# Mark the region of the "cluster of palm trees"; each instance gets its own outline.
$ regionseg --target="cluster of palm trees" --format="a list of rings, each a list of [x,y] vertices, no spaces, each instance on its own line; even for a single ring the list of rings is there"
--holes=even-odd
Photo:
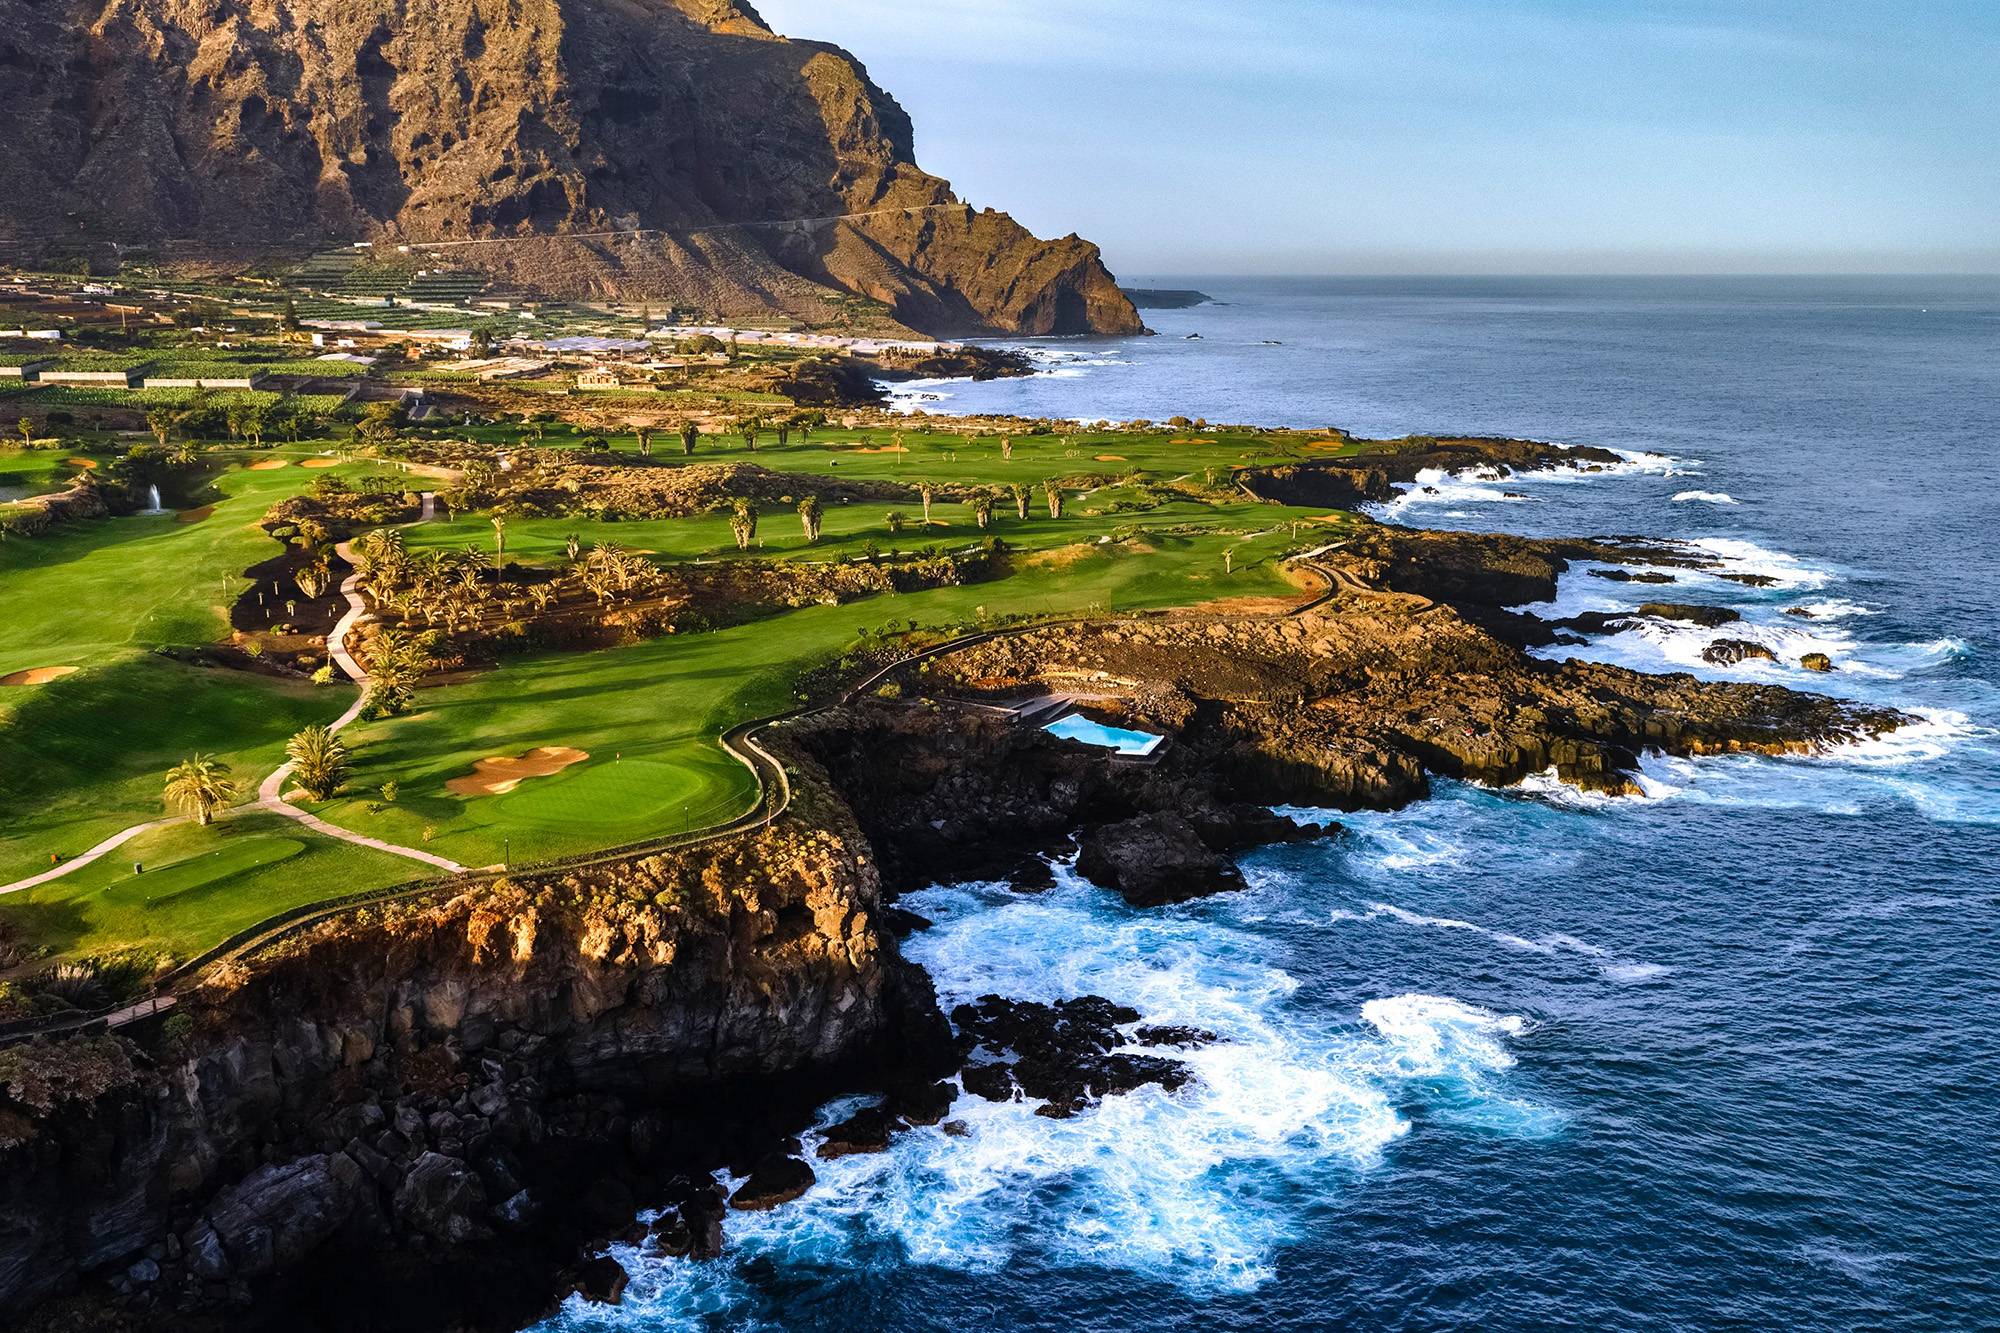
[[[165,800],[204,827],[236,798],[239,788],[227,763],[213,756],[197,754],[182,761],[168,772],[164,788]],[[286,746],[293,780],[308,799],[317,802],[331,801],[344,786],[351,756],[345,744],[325,725],[315,725],[295,734]]]
[[[1018,517],[1024,521],[1028,518],[1034,487],[1016,482],[1003,490],[975,489],[966,500],[979,527],[984,530],[992,524],[996,501],[1003,495],[1012,500]],[[1065,495],[1063,484],[1059,479],[1051,478],[1040,483],[1051,518],[1059,519],[1063,516]],[[931,522],[932,504],[939,488],[932,482],[915,483],[922,505],[922,521],[927,527]],[[900,511],[890,511],[885,519],[892,533],[901,531],[910,520]],[[817,536],[816,525],[808,530],[808,538]]]

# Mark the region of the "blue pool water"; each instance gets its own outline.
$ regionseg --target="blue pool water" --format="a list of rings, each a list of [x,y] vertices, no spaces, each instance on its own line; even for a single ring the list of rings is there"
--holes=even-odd
[[[2000,1327],[2000,623],[2000,281],[1230,282],[1191,278],[1229,305],[1149,314],[1164,338],[1064,347],[1060,375],[958,387],[931,409],[999,406],[1037,414],[1333,423],[1364,432],[1481,430],[1629,449],[1630,467],[1586,478],[1451,482],[1383,509],[1394,522],[1539,533],[1649,533],[1700,542],[1771,589],[1695,577],[1675,597],[1734,605],[1786,663],[1707,667],[1689,637],[1656,624],[1575,651],[1644,668],[1795,685],[1892,702],[1923,720],[1884,741],[1814,759],[1649,760],[1646,799],[1596,800],[1542,779],[1505,792],[1441,783],[1432,800],[1392,814],[1343,815],[1347,836],[1249,854],[1244,893],[1145,911],[1069,876],[1038,896],[995,885],[935,886],[908,902],[937,925],[907,942],[949,1003],[991,992],[1046,1000],[1093,992],[1227,1038],[1190,1056],[1200,1080],[1173,1096],[1149,1088],[1066,1122],[977,1101],[960,1104],[969,1138],[918,1129],[882,1155],[827,1162],[811,1195],[773,1213],[730,1217],[727,1257],[707,1265],[624,1256],[636,1276],[622,1309],[565,1308],[558,1330],[1548,1330],[1966,1330]],[[1563,580],[1564,607],[1628,607],[1661,594],[1575,574]],[[1817,647],[1842,669],[1814,678],[1790,664]]]
[[[1155,734],[1113,727],[1096,722],[1080,714],[1072,714],[1046,725],[1044,729],[1055,736],[1113,750],[1122,755],[1145,756],[1156,750],[1164,738]]]

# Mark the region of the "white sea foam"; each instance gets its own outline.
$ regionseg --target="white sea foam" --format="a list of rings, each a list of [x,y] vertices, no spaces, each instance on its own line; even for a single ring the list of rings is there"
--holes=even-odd
[[[1577,955],[1588,959],[1605,978],[1622,982],[1666,974],[1670,969],[1660,965],[1637,963],[1619,957],[1611,951],[1563,932],[1532,938],[1451,917],[1431,916],[1384,902],[1365,901],[1363,913],[1334,908],[1329,917],[1331,923],[1368,921],[1385,918],[1409,925],[1472,933],[1509,950],[1553,958],[1565,955]]]
[[[1740,504],[1737,500],[1725,493],[1696,490],[1679,492],[1671,498],[1675,503],[1697,502],[1734,506]]]
[[[1748,540],[1729,538],[1698,538],[1687,544],[1718,559],[1727,572],[1763,576],[1776,580],[1772,586],[1782,589],[1817,589],[1825,586],[1834,578],[1831,572],[1808,565],[1795,556],[1770,550]]]
[[[1392,995],[1368,1001],[1347,1025],[1291,1004],[1299,983],[1265,957],[1272,947],[1258,935],[1190,913],[1134,912],[1058,866],[1058,887],[1030,898],[979,885],[927,890],[904,901],[938,924],[908,940],[904,949],[932,975],[945,1008],[990,993],[1048,1002],[1097,993],[1138,1009],[1147,1021],[1204,1026],[1223,1040],[1176,1056],[1193,1069],[1196,1081],[1172,1094],[1147,1086],[1060,1121],[1036,1115],[1034,1102],[994,1103],[963,1094],[951,1111],[965,1137],[930,1126],[899,1135],[886,1152],[814,1162],[818,1183],[803,1199],[766,1213],[729,1213],[723,1260],[693,1264],[626,1249],[617,1253],[634,1280],[619,1311],[570,1304],[562,1316],[574,1326],[677,1328],[710,1312],[739,1316],[750,1295],[743,1268],[771,1264],[859,1270],[883,1259],[981,1273],[1020,1263],[1141,1272],[1198,1292],[1247,1291],[1271,1279],[1276,1247],[1298,1234],[1308,1211],[1375,1163],[1412,1126],[1396,1107],[1420,1102],[1436,1115],[1487,1133],[1538,1137],[1560,1127],[1559,1115],[1507,1094],[1508,1047],[1530,1024],[1437,995]],[[822,1109],[820,1125],[833,1123],[860,1104],[852,1099]]]

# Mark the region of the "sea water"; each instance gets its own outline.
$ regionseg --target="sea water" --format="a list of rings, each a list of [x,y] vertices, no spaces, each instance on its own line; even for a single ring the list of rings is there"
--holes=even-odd
[[[1095,993],[1222,1039],[1186,1056],[1198,1079],[1173,1095],[1149,1087],[1066,1121],[961,1098],[965,1138],[919,1128],[881,1154],[821,1163],[812,1193],[768,1214],[731,1214],[724,1259],[699,1264],[619,1252],[635,1277],[623,1308],[568,1305],[549,1327],[566,1330],[1467,1329],[1967,1329],[1999,1327],[2000,1098],[2000,640],[1992,594],[2000,575],[2000,283],[1984,280],[1234,282],[1177,278],[1228,303],[1149,315],[1159,339],[1044,345],[1044,378],[934,387],[925,409],[1339,425],[1364,434],[1473,431],[1619,448],[1628,463],[1605,473],[1434,481],[1380,510],[1391,522],[1544,535],[1646,534],[1683,540],[1769,588],[1674,569],[1677,585],[1620,584],[1572,570],[1552,614],[1670,600],[1730,605],[1746,618],[1722,633],[1659,620],[1549,654],[1833,692],[1909,710],[1911,728],[1818,758],[1648,758],[1641,799],[1588,796],[1545,775],[1506,791],[1447,782],[1406,811],[1340,815],[1346,836],[1246,855],[1246,891],[1172,908],[1136,910],[1059,867],[1055,889],[1028,896],[1001,884],[939,885],[905,901],[937,924],[906,942],[949,1004],[990,993],[1043,1001]],[[1699,652],[1718,633],[1766,643],[1780,660],[1715,668]],[[1823,677],[1796,664],[1816,650],[1839,667]]]

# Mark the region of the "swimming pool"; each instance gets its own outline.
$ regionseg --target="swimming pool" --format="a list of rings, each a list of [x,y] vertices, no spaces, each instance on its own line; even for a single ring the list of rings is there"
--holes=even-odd
[[[1138,756],[1150,755],[1166,738],[1160,735],[1106,726],[1079,714],[1071,714],[1045,726],[1045,730],[1059,737],[1114,750],[1121,755]]]

